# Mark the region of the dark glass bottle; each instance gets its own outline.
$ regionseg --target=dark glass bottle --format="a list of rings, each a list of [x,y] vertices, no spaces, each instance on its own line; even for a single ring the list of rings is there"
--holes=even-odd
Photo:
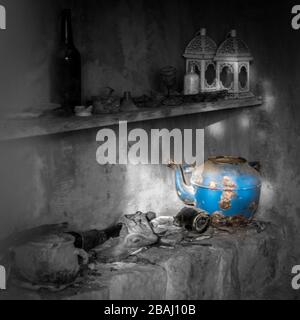
[[[61,42],[57,57],[57,83],[56,83],[59,96],[60,103],[67,113],[73,113],[75,106],[81,105],[81,57],[79,52],[74,45],[73,36],[71,14],[71,10],[65,9],[62,13],[61,38]]]

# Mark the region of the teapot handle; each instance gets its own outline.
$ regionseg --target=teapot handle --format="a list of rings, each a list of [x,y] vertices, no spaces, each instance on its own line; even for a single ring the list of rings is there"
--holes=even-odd
[[[174,161],[172,160],[171,159],[167,165],[167,167],[172,168],[170,169],[174,168],[179,167],[183,170],[184,173],[188,173],[192,171],[194,168],[195,170],[196,164],[191,164],[193,165],[187,164],[178,164]]]
[[[195,168],[196,164],[191,165],[187,164],[177,164],[175,161],[171,160],[170,160],[168,165],[167,165],[168,167],[173,169],[174,168],[179,168],[179,169],[181,172],[183,180],[184,183],[187,184],[186,174],[191,173]]]
[[[87,252],[85,250],[81,249],[76,249],[75,252],[75,254],[82,258],[83,259],[83,263],[81,264],[86,265],[89,263],[89,256]]]

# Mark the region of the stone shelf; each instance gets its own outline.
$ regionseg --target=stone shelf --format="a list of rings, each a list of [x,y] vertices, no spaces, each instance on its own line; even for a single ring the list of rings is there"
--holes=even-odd
[[[148,109],[140,109],[139,111],[118,113],[119,114],[107,114],[94,116],[86,118],[73,117],[63,118],[51,116],[33,119],[11,120],[0,120],[0,141],[4,141],[41,136],[84,130],[88,129],[106,127],[114,125],[118,125],[120,121],[126,121],[130,123],[159,119],[175,117],[216,111],[259,106],[262,104],[262,99],[255,97],[250,98],[221,100],[214,102],[207,102],[192,104],[186,104],[175,107],[164,107]]]
[[[290,273],[283,274],[284,265],[280,266],[280,257],[284,257],[287,245],[279,229],[273,225],[269,225],[264,232],[258,233],[254,230],[241,230],[232,235],[224,233],[215,234],[212,238],[204,241],[205,246],[193,245],[164,248],[154,247],[118,263],[108,264],[95,263],[93,270],[78,279],[77,283],[61,292],[55,293],[44,291],[29,291],[10,284],[7,291],[0,293],[0,300],[132,300],[223,300],[280,299],[291,299],[296,294],[292,289],[290,283]]]

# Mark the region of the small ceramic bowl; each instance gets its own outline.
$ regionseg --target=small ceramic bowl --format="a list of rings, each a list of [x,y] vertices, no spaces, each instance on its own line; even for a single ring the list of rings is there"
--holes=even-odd
[[[91,106],[87,108],[84,106],[76,106],[74,110],[75,110],[75,115],[81,117],[88,117],[92,116],[93,106]]]

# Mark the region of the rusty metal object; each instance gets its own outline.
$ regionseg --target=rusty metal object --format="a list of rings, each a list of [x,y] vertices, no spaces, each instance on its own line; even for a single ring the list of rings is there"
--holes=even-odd
[[[230,217],[242,215],[246,218],[252,218],[256,212],[259,204],[262,182],[258,171],[253,168],[254,164],[250,165],[245,159],[238,157],[223,156],[221,157],[211,157],[201,166],[194,168],[185,166],[181,166],[171,163],[170,166],[175,167],[176,173],[175,178],[176,186],[176,190],[179,197],[185,204],[192,205],[199,209],[207,211],[210,215],[217,211],[221,211],[223,215]],[[190,183],[187,183],[185,175],[189,170],[192,171],[192,177]],[[257,168],[257,161],[255,165]]]
[[[244,227],[248,226],[251,222],[252,220],[247,218],[243,215],[239,215],[228,217],[224,215],[220,212],[215,212],[211,217],[211,223],[212,227],[217,228],[227,227],[228,228],[237,228]]]
[[[184,228],[189,231],[195,231],[199,233],[204,233],[208,228],[210,224],[210,218],[207,212],[193,208],[190,208],[186,207],[188,208],[183,208],[177,215],[174,220],[174,225],[180,227]]]

